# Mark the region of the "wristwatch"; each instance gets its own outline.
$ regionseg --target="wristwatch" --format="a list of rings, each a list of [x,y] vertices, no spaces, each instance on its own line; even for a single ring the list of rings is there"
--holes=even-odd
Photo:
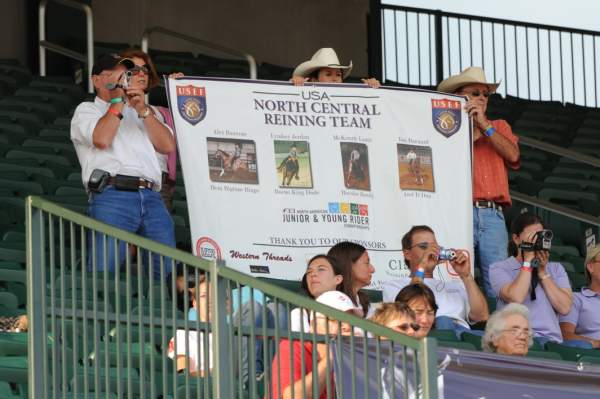
[[[148,117],[150,115],[151,111],[150,112],[150,107],[147,106],[145,110],[142,114],[138,114],[138,116],[140,119],[144,119]]]

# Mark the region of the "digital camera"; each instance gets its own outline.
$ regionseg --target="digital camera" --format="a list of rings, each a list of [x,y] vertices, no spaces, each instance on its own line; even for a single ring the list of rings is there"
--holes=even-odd
[[[456,257],[456,253],[454,250],[441,247],[439,252],[438,259],[440,261],[451,261],[455,259]]]
[[[520,249],[525,252],[530,251],[539,251],[543,250],[550,251],[551,247],[551,242],[553,238],[553,232],[550,230],[540,230],[535,234],[533,238],[533,242],[522,242],[520,245]]]

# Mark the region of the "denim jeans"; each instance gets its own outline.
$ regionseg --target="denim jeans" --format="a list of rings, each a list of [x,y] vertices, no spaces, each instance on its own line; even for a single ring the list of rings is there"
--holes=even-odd
[[[485,294],[489,297],[496,297],[491,286],[489,269],[493,263],[504,260],[508,257],[507,253],[508,237],[503,212],[490,208],[480,209],[473,207],[473,240],[476,257],[481,270]]]
[[[474,335],[483,336],[485,331],[479,330],[472,330],[463,326],[455,320],[450,317],[446,316],[439,316],[435,318],[435,329],[444,330],[453,330],[457,338],[457,339],[461,339],[462,334],[466,332]]]
[[[149,189],[142,189],[135,191],[116,190],[113,186],[109,186],[101,193],[91,193],[88,211],[89,216],[97,220],[127,231],[173,247],[175,247],[174,224],[162,201],[159,193]],[[107,259],[104,259],[104,234],[95,233],[95,257],[93,253],[92,240],[92,232],[88,230],[88,270],[93,271],[93,258],[96,260],[96,271],[103,271],[106,266],[111,273],[119,270],[124,261],[126,248],[124,241],[119,243],[117,264],[115,264],[115,240],[106,236],[107,248]],[[152,265],[148,265],[147,254],[143,254],[144,264],[152,268],[155,279],[160,277],[160,264],[158,255],[153,255],[151,261]],[[171,273],[171,263],[170,258],[164,258],[164,278]]]
[[[574,339],[572,340],[566,340],[561,344],[568,346],[579,348],[589,349],[593,349],[593,347],[592,343],[586,340]]]

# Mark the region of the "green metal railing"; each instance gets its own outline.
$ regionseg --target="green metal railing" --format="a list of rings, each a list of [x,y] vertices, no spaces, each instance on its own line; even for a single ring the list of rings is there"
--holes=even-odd
[[[318,348],[325,348],[326,376],[335,372],[335,382],[326,377],[324,391],[328,397],[367,397],[370,387],[356,387],[355,365],[362,366],[380,398],[391,389],[392,398],[402,391],[402,397],[437,398],[437,368],[436,343],[434,339],[417,340],[351,315],[338,311],[269,283],[228,268],[219,262],[206,262],[192,255],[107,225],[37,197],[29,197],[26,202],[29,341],[29,398],[88,398],[106,397],[129,398],[202,398],[287,397],[285,392],[273,391],[283,377],[294,376],[294,364],[279,355],[278,348],[289,342],[292,358],[298,344],[312,355],[313,364],[307,364],[301,355],[300,391],[291,398],[318,397],[324,386],[316,381],[310,385],[307,368],[317,369]],[[299,307],[312,314],[316,312],[326,317],[328,333],[319,335],[310,330],[291,332],[290,312]],[[118,247],[124,243],[126,250],[122,267],[114,273],[107,270],[108,247],[111,243]],[[392,386],[387,385],[381,371],[386,369],[392,373]],[[350,376],[341,372],[343,363],[351,360]],[[343,335],[341,326],[351,325],[351,335]],[[96,248],[96,235],[101,237],[102,246]],[[100,264],[96,260],[100,250],[104,255]],[[191,310],[198,315],[194,318],[186,317]],[[180,278],[169,277],[170,268]],[[158,277],[153,272],[153,266],[159,269]],[[254,300],[245,302],[245,293]],[[119,260],[117,251],[113,256],[117,264]]]

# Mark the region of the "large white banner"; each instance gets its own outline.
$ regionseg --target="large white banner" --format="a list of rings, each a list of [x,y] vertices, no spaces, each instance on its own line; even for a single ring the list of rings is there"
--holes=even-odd
[[[366,246],[376,271],[371,288],[379,288],[382,282],[408,275],[401,249],[401,238],[413,225],[426,224],[434,229],[439,243],[445,247],[466,249],[472,253],[471,140],[469,120],[463,111],[464,101],[461,97],[426,91],[392,88],[371,89],[361,85],[310,85],[295,87],[287,83],[186,77],[168,81],[169,100],[173,114],[184,177],[194,251],[204,259],[224,259],[228,266],[256,276],[299,280],[305,270],[307,260],[316,254],[324,253],[338,241],[351,240]],[[451,268],[438,267],[439,278],[452,278]]]

